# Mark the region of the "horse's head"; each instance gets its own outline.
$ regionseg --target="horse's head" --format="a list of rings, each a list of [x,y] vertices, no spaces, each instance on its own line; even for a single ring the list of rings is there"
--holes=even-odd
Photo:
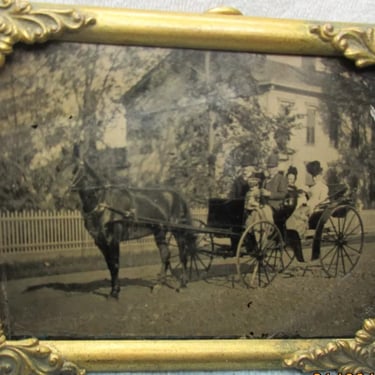
[[[88,183],[87,176],[85,172],[85,168],[84,163],[85,162],[81,161],[75,165],[72,172],[71,190],[74,191],[84,190],[87,187]]]
[[[82,204],[83,212],[89,212],[93,210],[101,200],[103,192],[103,188],[105,185],[94,169],[85,158],[81,157],[79,150],[79,146],[75,145],[73,152],[72,175],[70,190],[73,191],[78,192]]]
[[[103,182],[94,169],[85,158],[80,155],[79,145],[74,145],[73,154],[73,166],[72,175],[71,190],[76,191],[81,191],[99,188],[103,186]]]

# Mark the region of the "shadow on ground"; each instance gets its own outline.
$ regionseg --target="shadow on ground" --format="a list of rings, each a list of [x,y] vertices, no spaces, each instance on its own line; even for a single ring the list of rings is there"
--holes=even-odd
[[[107,294],[100,292],[100,289],[107,288],[109,293],[110,285],[110,280],[106,279],[102,280],[97,280],[89,282],[75,283],[51,282],[53,283],[43,283],[27,287],[22,293],[28,293],[32,292],[37,291],[44,288],[67,292],[92,293],[105,296],[107,297]],[[153,282],[136,278],[138,279],[121,278],[120,283],[121,287],[128,286],[135,286],[147,288],[152,290],[155,284]]]

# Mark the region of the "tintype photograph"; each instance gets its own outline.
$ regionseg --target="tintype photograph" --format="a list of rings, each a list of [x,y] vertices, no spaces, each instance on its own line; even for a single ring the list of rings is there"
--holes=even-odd
[[[0,72],[0,268],[1,280],[0,317],[8,338],[31,336],[54,338],[299,338],[352,336],[366,318],[375,314],[374,297],[375,276],[372,250],[375,233],[375,71],[371,68],[357,70],[351,62],[330,58],[62,43],[17,49]]]

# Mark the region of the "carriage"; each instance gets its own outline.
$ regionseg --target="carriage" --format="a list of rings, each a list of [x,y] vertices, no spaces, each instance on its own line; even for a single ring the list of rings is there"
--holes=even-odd
[[[291,233],[284,224],[295,208],[296,201],[281,206],[280,210],[274,212],[274,221],[264,220],[259,220],[246,226],[246,211],[244,207],[245,199],[209,199],[208,209],[207,224],[197,220],[197,225],[185,229],[197,232],[197,247],[190,252],[188,262],[188,269],[190,277],[202,277],[207,274],[215,258],[219,257],[228,258],[234,258],[239,281],[248,287],[264,287],[270,284],[277,275],[285,270],[295,261],[305,265],[318,264],[325,275],[329,277],[342,277],[351,272],[356,265],[362,252],[364,241],[364,232],[362,219],[354,204],[352,196],[348,194],[347,189],[342,189],[332,194],[313,211],[308,220],[308,229],[305,236],[301,240],[302,253],[296,253],[296,249],[291,246]],[[311,251],[310,260],[307,255],[307,251]]]
[[[74,174],[73,189],[78,191],[82,202],[82,211],[86,227],[94,239],[96,244],[104,256],[111,274],[112,296],[117,298],[120,290],[119,277],[119,246],[120,242],[153,234],[160,253],[162,263],[161,274],[164,278],[169,268],[173,271],[180,270],[181,285],[185,285],[189,277],[202,277],[208,273],[213,259],[218,257],[235,259],[238,278],[245,286],[268,286],[279,273],[286,270],[295,259],[304,263],[304,250],[297,251],[290,246],[290,234],[285,224],[288,217],[295,210],[295,205],[286,204],[273,214],[274,220],[260,219],[250,223],[246,220],[245,199],[209,199],[207,222],[192,220],[187,203],[177,192],[169,189],[140,189],[123,186],[105,186],[93,168],[85,161],[81,161]],[[302,240],[303,249],[310,248],[312,252],[311,260],[319,260],[323,271],[330,277],[344,276],[352,271],[360,257],[364,242],[363,223],[350,195],[345,189],[332,194],[326,201],[319,205],[309,217],[307,234]],[[174,265],[169,253],[174,240],[179,252],[178,260]]]

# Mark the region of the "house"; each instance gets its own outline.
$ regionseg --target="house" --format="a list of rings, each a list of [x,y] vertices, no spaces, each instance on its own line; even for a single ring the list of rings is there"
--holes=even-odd
[[[298,168],[298,184],[308,186],[311,182],[311,177],[305,171],[305,163],[312,160],[319,160],[326,171],[330,164],[339,157],[337,149],[329,131],[329,124],[325,124],[325,115],[321,100],[323,95],[322,88],[322,80],[326,79],[327,74],[324,69],[319,58],[295,56],[287,56],[266,55],[264,64],[252,73],[257,80],[260,88],[260,102],[267,113],[275,115],[286,110],[291,110],[299,119],[299,126],[293,129],[288,146],[290,150],[283,158],[282,169],[286,170],[290,164]]]

